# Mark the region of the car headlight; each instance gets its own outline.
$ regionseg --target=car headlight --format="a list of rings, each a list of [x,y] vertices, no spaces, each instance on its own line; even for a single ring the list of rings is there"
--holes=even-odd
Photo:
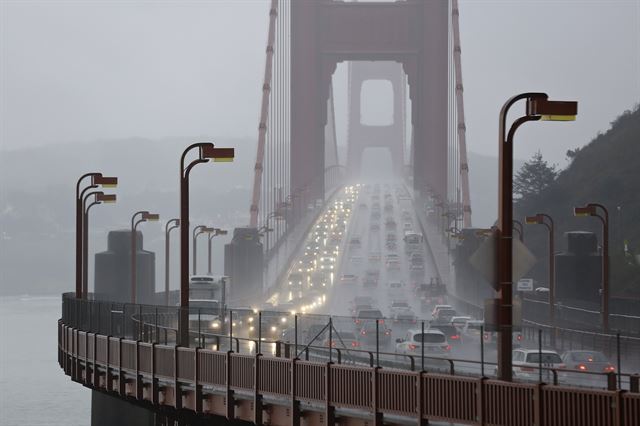
[[[254,331],[254,326],[250,326],[249,329],[249,331]]]
[[[249,317],[248,320],[249,323],[251,323],[255,320],[254,319],[253,317]]]
[[[281,323],[285,323],[287,322],[287,318],[286,317],[282,317],[281,319]]]
[[[215,321],[211,323],[210,326],[213,329],[218,329],[220,326],[219,322]]]
[[[271,332],[276,332],[277,330],[278,329],[274,326],[271,327]]]

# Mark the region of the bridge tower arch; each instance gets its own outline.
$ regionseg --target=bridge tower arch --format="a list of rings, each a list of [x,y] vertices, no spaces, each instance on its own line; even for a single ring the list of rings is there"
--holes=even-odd
[[[410,0],[392,3],[348,3],[329,0],[291,2],[291,144],[290,155],[292,188],[309,188],[311,198],[324,198],[323,181],[316,178],[324,174],[324,127],[327,122],[327,101],[329,96],[331,79],[338,63],[344,61],[391,61],[400,63],[408,77],[410,99],[412,103],[411,120],[413,131],[412,157],[414,188],[422,193],[427,187],[436,195],[446,200],[447,190],[448,62],[449,6],[448,1]]]
[[[361,168],[363,150],[368,147],[386,147],[391,156],[394,174],[401,176],[404,172],[404,136],[405,118],[404,113],[405,93],[404,89],[405,83],[401,64],[387,61],[377,62],[367,62],[357,61],[349,64],[348,89],[349,108],[347,170],[351,175],[358,176]],[[379,125],[363,123],[362,118],[362,95],[365,82],[372,80],[381,80],[389,82],[392,90],[392,123]]]

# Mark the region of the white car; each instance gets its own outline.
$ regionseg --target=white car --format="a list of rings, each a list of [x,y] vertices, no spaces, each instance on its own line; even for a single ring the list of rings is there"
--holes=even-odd
[[[459,330],[464,330],[465,327],[468,321],[472,319],[470,316],[453,316],[450,321],[452,325],[456,327]]]
[[[436,329],[426,329],[423,334],[421,330],[413,329],[407,330],[406,337],[396,340],[396,352],[404,354],[421,354],[423,345],[425,354],[434,355],[444,355],[448,354],[451,348],[447,341],[445,334],[441,331]]]
[[[357,283],[357,276],[353,274],[343,274],[340,279],[340,282],[343,284],[353,284]]]
[[[400,281],[392,281],[388,283],[388,296],[391,298],[396,297],[400,297],[404,296],[404,283]]]
[[[450,305],[446,304],[439,304],[434,307],[432,313],[431,312],[432,317],[436,317],[437,314],[439,310],[446,309],[452,309],[454,308]]]
[[[396,316],[398,313],[411,310],[411,308],[407,300],[393,300],[389,306],[389,311],[391,316]]]
[[[525,349],[521,348],[512,351],[513,376],[528,379],[535,379],[539,378],[539,366],[543,367],[542,376],[547,380],[553,376],[549,369],[563,369],[567,367],[558,353],[552,350],[544,350],[540,351],[536,349]]]

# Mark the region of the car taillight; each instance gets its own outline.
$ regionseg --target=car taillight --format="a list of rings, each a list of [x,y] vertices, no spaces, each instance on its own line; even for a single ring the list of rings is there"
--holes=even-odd
[[[358,319],[356,319],[355,322],[356,324],[360,324],[360,320]]]
[[[522,339],[522,335],[520,334],[518,334],[516,338],[517,338],[518,341],[521,341]]]
[[[586,365],[582,364],[580,364],[576,366],[576,368],[577,370],[586,371],[587,369]]]
[[[355,341],[354,341],[352,342],[351,343],[352,347],[357,347],[359,346],[359,342]]]
[[[484,339],[487,340],[489,340],[489,336],[486,332],[484,335]]]
[[[409,350],[415,351],[413,350],[415,350],[417,346],[414,344],[409,344],[408,346]]]
[[[616,370],[614,366],[610,365],[606,367],[605,367],[604,371],[607,372],[614,372]]]
[[[384,320],[379,320],[379,324],[384,324]]]
[[[531,367],[522,366],[520,367],[521,371],[528,372],[533,372],[535,368]]]
[[[450,351],[451,349],[451,345],[446,345],[445,349],[446,351]]]
[[[361,335],[366,335],[366,331],[364,330],[362,330],[361,333]]]
[[[386,329],[384,333],[385,335],[389,335],[391,334],[391,330],[387,329],[387,331]]]
[[[460,336],[458,335],[452,335],[451,338],[453,340],[459,340],[460,338]]]

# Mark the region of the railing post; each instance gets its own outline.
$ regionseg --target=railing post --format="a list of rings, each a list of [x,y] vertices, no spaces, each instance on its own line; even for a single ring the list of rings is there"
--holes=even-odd
[[[379,382],[379,373],[380,367],[376,366],[372,372],[373,376],[372,385],[372,398],[373,420],[373,426],[383,426],[383,414],[379,411],[379,407],[380,403],[379,398],[380,393],[379,390],[380,383]]]
[[[263,411],[262,396],[260,393],[260,360],[263,354],[257,353],[254,358],[254,410],[254,423],[257,425],[262,425],[263,421],[262,416]]]
[[[118,381],[119,395],[124,398],[126,395],[125,379],[123,370],[122,369],[122,342],[123,338],[121,335],[118,339]]]
[[[202,413],[203,397],[202,386],[199,381],[200,369],[200,348],[196,347],[194,353],[194,376],[195,398],[195,410],[198,414]]]
[[[533,404],[533,409],[534,425],[537,426],[542,425],[543,413],[544,408],[542,400],[543,402],[542,396],[544,384],[542,383],[538,383],[534,385]]]
[[[335,425],[335,407],[331,404],[332,394],[331,390],[332,386],[331,372],[332,362],[326,362],[326,368],[325,385],[326,389],[325,396],[325,423],[327,426],[331,426]]]
[[[478,425],[485,425],[485,381],[488,379],[484,376],[479,378],[476,387],[477,407],[476,420]],[[540,423],[535,423],[536,426]]]
[[[142,376],[140,372],[140,350],[139,352],[140,345],[140,341],[136,341],[135,350],[136,350],[136,354],[135,358],[136,362],[136,378],[135,382],[136,392],[136,399],[143,400],[143,383]]]
[[[640,375],[636,374],[634,374],[630,376],[630,392],[635,393],[640,393]]]
[[[290,390],[291,388],[290,403],[291,417],[292,421],[291,426],[300,426],[300,403],[297,399],[297,364],[298,360],[297,356],[296,356],[291,361],[291,383]],[[297,350],[296,348],[296,355],[297,355]]]
[[[178,349],[179,347],[177,343],[173,348],[174,350],[174,408],[179,411],[182,407],[182,391],[180,387],[179,378],[179,360]]]
[[[617,390],[616,375],[615,373],[611,372],[610,372],[606,374],[607,378],[607,390],[613,391]]]
[[[231,345],[227,352],[226,363],[226,416],[227,420],[233,421],[235,418],[235,402],[234,393],[231,388],[232,378],[232,357],[233,351]]]
[[[151,351],[151,398],[153,405],[159,405],[159,381],[156,377],[156,344],[152,342]]]
[[[97,333],[93,333],[93,367],[92,374],[93,372],[93,377],[92,381],[93,387],[98,388],[99,386],[99,370],[97,366]]]
[[[110,373],[110,366],[111,362],[110,357],[110,346],[111,342],[110,341],[111,337],[109,334],[106,339],[105,352],[106,366],[105,383],[105,387],[107,391],[112,391],[113,379]]]

